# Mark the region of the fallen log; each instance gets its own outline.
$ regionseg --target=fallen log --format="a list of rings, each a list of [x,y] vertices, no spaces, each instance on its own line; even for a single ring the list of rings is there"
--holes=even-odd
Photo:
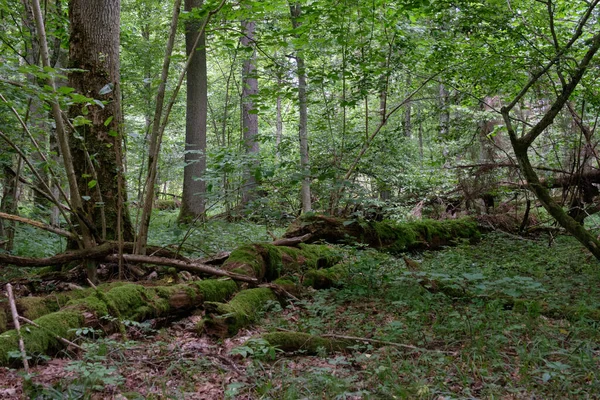
[[[341,260],[341,254],[339,250],[325,245],[315,245],[299,244],[299,247],[278,246],[268,243],[257,243],[243,246],[233,251],[222,267],[224,270],[252,277],[260,281],[264,280],[271,281],[287,274],[299,273],[306,270],[333,266]]]
[[[331,243],[350,243],[357,242],[366,244],[371,247],[395,253],[417,250],[434,249],[453,244],[459,239],[479,239],[480,233],[476,221],[469,218],[439,221],[435,220],[425,220],[403,223],[398,223],[391,221],[369,221],[349,220],[318,214],[308,214],[293,222],[283,237],[295,237],[310,234],[309,243],[324,241]]]
[[[206,318],[199,323],[197,327],[198,332],[205,332],[210,335],[222,338],[233,336],[242,328],[256,321],[268,302],[278,299],[271,289],[267,288],[255,288],[241,291],[231,300],[227,303],[215,302],[206,302],[204,305],[206,313]]]
[[[86,297],[69,301],[61,310],[40,317],[34,320],[37,326],[26,324],[21,328],[26,350],[29,355],[48,354],[63,348],[63,344],[57,337],[72,340],[75,336],[75,330],[84,327],[101,328],[108,333],[116,330],[118,326],[115,321],[129,320],[142,321],[148,318],[167,317],[199,307],[205,302],[221,302],[226,300],[238,290],[237,284],[229,279],[211,279],[170,286],[146,287],[134,284],[124,284],[113,288],[105,292],[98,290]],[[0,334],[0,365],[7,365],[16,361],[10,357],[18,348],[18,339],[16,331],[12,330]]]

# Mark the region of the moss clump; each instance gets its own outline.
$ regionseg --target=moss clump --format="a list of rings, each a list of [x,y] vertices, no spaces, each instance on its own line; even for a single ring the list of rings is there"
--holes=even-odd
[[[317,268],[330,267],[341,259],[340,251],[325,245],[311,245],[301,244],[299,248],[283,246],[277,246],[267,243],[261,243],[243,246],[233,252],[223,266],[225,270],[251,276],[261,280],[271,281],[287,274],[299,273],[303,270]]]
[[[256,320],[268,301],[276,300],[276,297],[270,288],[255,288],[246,290],[239,292],[229,303],[205,302],[205,308],[208,316],[203,323],[206,330],[209,334],[220,337],[233,336],[242,328],[250,324]]]
[[[348,275],[348,267],[343,264],[339,264],[330,268],[310,270],[304,275],[303,285],[312,287],[316,289],[322,289],[341,286],[344,280]]]
[[[74,336],[73,330],[82,326],[84,319],[81,313],[73,310],[68,311],[66,310],[45,315],[33,321],[42,328],[40,328],[30,325],[23,325],[21,331],[27,353],[32,355],[43,354],[57,350],[62,347],[55,335],[68,339]],[[0,364],[7,365],[12,361],[9,356],[10,352],[18,351],[18,337],[15,330],[11,330],[0,335]]]
[[[274,346],[286,352],[293,352],[302,351],[309,354],[316,354],[322,351],[330,352],[343,351],[349,347],[357,343],[338,339],[325,338],[304,333],[296,332],[274,332],[262,335],[262,338]]]
[[[231,297],[238,289],[237,284],[232,279],[207,279],[207,280],[191,282],[191,285],[194,285],[202,295],[204,301],[223,301]]]
[[[262,258],[254,245],[245,245],[233,251],[223,265],[223,269],[230,271],[234,271],[241,274],[259,278],[260,279],[264,276],[265,272],[264,260]]]

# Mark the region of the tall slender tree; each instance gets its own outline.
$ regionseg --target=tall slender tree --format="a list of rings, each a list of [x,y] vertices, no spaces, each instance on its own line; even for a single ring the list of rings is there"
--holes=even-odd
[[[299,115],[298,132],[300,148],[300,168],[303,178],[302,177],[301,195],[302,211],[306,212],[310,211],[312,207],[311,200],[310,175],[308,140],[308,133],[307,129],[308,121],[307,75],[306,72],[305,61],[301,49],[296,49],[296,53],[295,57],[296,61],[298,81],[298,93]],[[302,12],[300,3],[290,4],[290,12],[292,25],[295,30],[301,26],[300,18]]]
[[[205,198],[206,184],[203,178],[206,170],[206,159],[207,109],[208,105],[207,90],[207,68],[205,36],[203,31],[194,48],[202,23],[193,17],[186,24],[186,51],[188,55],[193,55],[187,71],[186,135],[185,148],[185,161],[182,202],[179,217],[179,222],[189,222],[203,215],[205,211]],[[190,12],[202,6],[203,0],[185,0],[184,7],[185,11]]]

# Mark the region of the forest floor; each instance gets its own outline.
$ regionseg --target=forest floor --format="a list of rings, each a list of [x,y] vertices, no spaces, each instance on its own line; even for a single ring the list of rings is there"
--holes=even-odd
[[[574,239],[563,235],[551,240],[546,236],[526,239],[502,233],[490,233],[475,245],[464,243],[438,251],[407,255],[421,264],[417,271],[407,269],[404,260],[368,249],[348,245],[346,255],[352,274],[341,288],[313,291],[285,306],[273,301],[263,313],[261,322],[232,338],[219,341],[196,335],[195,326],[201,315],[191,316],[161,329],[153,322],[129,324],[126,341],[120,335],[85,341],[86,351],[78,356],[63,354],[34,366],[32,382],[23,385],[22,371],[0,368],[0,398],[77,399],[83,398],[100,399],[390,399],[411,398],[434,399],[478,398],[522,399],[543,398],[595,398],[600,391],[600,322],[595,316],[600,305],[600,267]],[[353,336],[365,339],[345,353],[285,354],[260,338],[261,333],[277,330]],[[419,282],[429,278],[470,294],[457,298],[425,288]],[[233,244],[260,238],[266,231],[239,227],[228,232],[245,232],[229,241]],[[561,317],[543,315],[547,308],[568,306],[569,316]],[[519,306],[507,307],[507,299],[518,299]],[[165,233],[164,241],[174,239]],[[383,346],[376,341],[390,342]]]

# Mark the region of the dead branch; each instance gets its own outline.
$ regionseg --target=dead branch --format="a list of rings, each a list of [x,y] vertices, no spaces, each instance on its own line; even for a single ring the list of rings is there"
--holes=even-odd
[[[0,212],[0,219],[5,219],[27,224],[56,234],[73,240],[78,241],[79,237],[71,232],[58,228],[52,226],[38,221],[33,220],[23,217],[5,213]]]
[[[191,272],[207,274],[211,275],[231,278],[233,280],[245,282],[253,284],[258,284],[258,280],[248,276],[221,270],[208,265],[199,264],[161,257],[147,256],[127,254],[123,254],[123,260],[128,262],[152,264],[157,265],[170,266],[182,270]],[[105,258],[109,261],[117,261],[119,256],[110,255]]]

